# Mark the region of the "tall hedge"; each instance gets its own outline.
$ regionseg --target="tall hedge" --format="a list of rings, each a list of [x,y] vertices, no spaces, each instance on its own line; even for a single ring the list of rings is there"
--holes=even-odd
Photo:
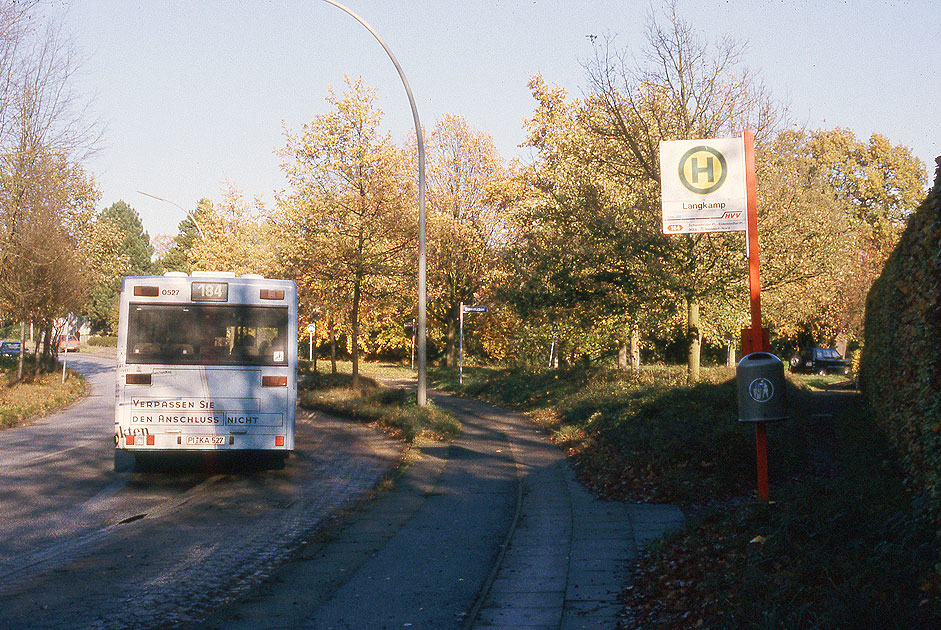
[[[904,457],[913,484],[927,496],[937,518],[941,521],[941,156],[934,184],[926,199],[911,217],[900,241],[868,296],[865,324],[865,341],[860,368],[860,383],[880,422]]]

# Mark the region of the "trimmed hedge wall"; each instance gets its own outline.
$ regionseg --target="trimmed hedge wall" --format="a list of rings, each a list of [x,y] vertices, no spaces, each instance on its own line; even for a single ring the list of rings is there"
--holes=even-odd
[[[868,296],[865,323],[865,340],[860,369],[860,384],[880,422],[904,458],[912,484],[927,496],[935,517],[941,522],[941,217],[941,157],[939,157],[934,185],[927,198],[910,218],[905,232]]]

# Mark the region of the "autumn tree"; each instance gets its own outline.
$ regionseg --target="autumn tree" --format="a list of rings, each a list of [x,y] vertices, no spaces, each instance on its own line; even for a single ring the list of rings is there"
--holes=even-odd
[[[287,270],[297,281],[302,292],[324,302],[320,305],[331,313],[345,312],[349,327],[354,387],[358,386],[361,318],[365,309],[401,292],[416,234],[412,193],[405,152],[395,147],[390,136],[379,131],[383,113],[375,105],[375,91],[360,80],[353,81],[347,78],[347,92],[338,97],[331,89],[327,99],[334,111],[317,116],[296,135],[286,131],[287,144],[281,152],[283,168],[293,189],[280,199],[279,237],[282,244],[281,258]]]
[[[0,241],[0,297],[5,311],[21,321],[32,321],[39,324],[45,343],[42,354],[47,360],[53,350],[50,346],[54,322],[69,313],[79,312],[87,301],[92,287],[108,269],[109,249],[115,245],[112,231],[95,229],[95,205],[99,195],[92,182],[80,166],[73,164],[64,155],[44,151],[34,153],[26,170],[20,165],[14,168],[17,177],[0,176],[0,196],[3,208],[16,210],[2,213],[3,237]],[[6,156],[4,163],[18,160],[17,156]],[[22,353],[19,373],[22,378]]]
[[[836,197],[850,204],[856,222],[877,226],[881,223],[888,223],[901,226],[927,195],[928,175],[925,164],[914,155],[908,147],[893,144],[883,135],[875,133],[866,142],[859,140],[849,129],[837,129],[805,132],[806,153],[813,161],[817,172],[830,187]]]
[[[630,209],[643,200],[645,190],[632,190],[599,168],[597,156],[602,147],[590,126],[593,111],[578,99],[568,100],[563,89],[548,87],[539,75],[529,82],[538,106],[528,123],[526,145],[536,150],[537,160],[531,167],[518,173],[524,188],[512,220],[513,245],[504,254],[508,265],[507,299],[530,322],[543,320],[547,336],[545,344],[558,358],[560,345],[568,347],[564,352],[604,353],[605,339],[617,345],[626,367],[628,344],[632,341],[631,363],[639,364],[639,330],[654,313],[652,295],[659,290],[653,285],[641,286],[638,259],[632,255],[631,232],[627,227],[633,220]],[[582,349],[575,348],[579,341],[589,343]]]
[[[96,140],[96,128],[84,118],[82,100],[74,89],[73,76],[76,66],[72,47],[52,23],[40,30],[41,22],[31,12],[33,4],[27,3],[0,9],[4,37],[0,38],[0,76],[3,80],[0,125],[0,301],[4,312],[22,322],[38,321],[46,342],[43,355],[49,357],[53,320],[82,306],[99,270],[94,255],[103,239],[95,240],[96,232],[91,230],[98,193],[91,178],[84,171],[79,162]],[[19,376],[23,377],[23,357],[21,353]],[[25,326],[21,324],[21,341],[25,341]]]
[[[736,136],[746,129],[754,130],[759,146],[772,135],[778,120],[776,108],[756,76],[743,65],[744,46],[729,37],[710,44],[671,8],[664,22],[652,16],[647,22],[646,45],[640,57],[614,50],[610,42],[600,44],[588,68],[590,93],[587,106],[595,111],[590,128],[605,143],[596,158],[599,166],[620,179],[623,186],[645,193],[630,207],[632,218],[623,228],[632,232],[632,253],[640,258],[644,284],[655,284],[684,304],[687,313],[688,377],[691,382],[698,380],[702,334],[700,318],[700,305],[734,291],[743,276],[742,240],[740,235],[699,233],[665,237],[660,233],[659,148],[660,141]]]
[[[238,274],[253,273],[269,276],[274,266],[275,254],[267,212],[260,198],[249,202],[238,187],[227,181],[223,189],[221,201],[215,204],[206,200],[200,202],[197,211],[198,230],[187,252],[187,258],[191,269],[206,271],[224,271]]]
[[[907,217],[925,195],[927,173],[922,163],[905,147],[894,145],[877,133],[867,142],[858,141],[848,129],[828,130],[788,130],[779,135],[759,159],[758,172],[763,285],[767,287],[766,311],[778,334],[790,338],[795,345],[807,343],[833,344],[838,338],[860,337],[867,293],[895,245]]]
[[[505,207],[498,192],[500,184],[505,179],[505,168],[489,134],[471,128],[462,117],[446,114],[436,124],[427,141],[429,274],[430,317],[445,330],[446,360],[448,366],[454,367],[458,364],[460,303],[474,303],[489,285],[497,267],[498,251],[505,238]]]
[[[30,14],[37,1],[33,0],[29,2],[0,2],[0,30],[3,34],[0,38],[0,137],[9,137],[14,122],[13,113],[22,61],[22,49],[26,44],[30,23]]]

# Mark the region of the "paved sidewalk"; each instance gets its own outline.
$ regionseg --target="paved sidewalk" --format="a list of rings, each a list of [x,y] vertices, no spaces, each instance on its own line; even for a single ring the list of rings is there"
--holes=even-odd
[[[562,451],[550,443],[541,429],[525,417],[474,402],[439,401],[442,406],[455,405],[465,413],[477,413],[494,423],[501,422],[516,447],[515,455],[521,470],[522,498],[509,545],[492,582],[486,585],[470,628],[533,630],[537,629],[616,628],[619,610],[618,594],[629,579],[630,563],[647,544],[683,524],[684,519],[680,509],[671,505],[632,505],[597,499],[578,482]]]
[[[630,563],[643,546],[684,522],[681,512],[675,506],[623,504],[598,500],[580,485],[560,450],[528,418],[475,401],[436,396],[436,403],[458,414],[465,432],[452,445],[431,444],[418,449],[395,487],[360,509],[344,524],[307,549],[280,573],[278,582],[265,587],[235,611],[223,611],[206,624],[211,628],[477,628],[534,629],[615,628],[620,607],[616,598],[629,577]]]

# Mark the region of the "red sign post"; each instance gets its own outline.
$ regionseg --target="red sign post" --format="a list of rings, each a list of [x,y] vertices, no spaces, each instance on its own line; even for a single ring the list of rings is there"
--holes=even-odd
[[[760,286],[758,243],[756,182],[754,144],[754,134],[750,131],[744,131],[743,136],[745,151],[745,172],[747,203],[747,245],[749,268],[749,282],[751,327],[743,332],[743,354],[754,352],[766,352],[770,350],[767,332],[761,325]],[[755,422],[758,499],[764,502],[769,502],[769,492],[767,454],[767,439],[766,424],[762,422]]]
[[[751,327],[742,331],[743,355],[769,351],[768,333],[761,325],[760,292],[754,135],[751,131],[744,131],[741,139],[724,139],[665,141],[660,143],[663,228],[665,235],[697,232],[746,231],[749,271]],[[761,501],[768,501],[767,433],[765,422],[755,422],[756,440],[758,496]]]

